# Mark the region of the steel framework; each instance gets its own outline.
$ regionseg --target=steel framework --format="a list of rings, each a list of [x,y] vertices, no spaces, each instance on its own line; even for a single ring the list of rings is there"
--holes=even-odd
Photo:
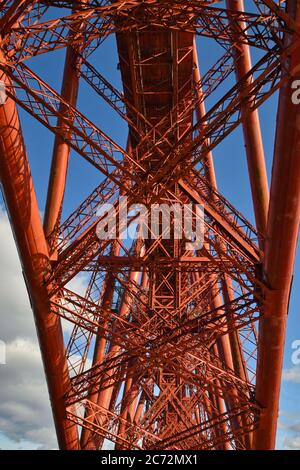
[[[0,78],[5,86],[6,100],[0,107],[0,174],[2,187],[36,323],[60,449],[100,449],[112,440],[116,449],[274,449],[286,322],[300,216],[300,110],[291,101],[293,81],[300,78],[300,1],[246,0],[246,10],[242,0],[140,0],[118,1],[99,0],[51,1],[9,0],[0,2],[1,20]],[[100,242],[96,232],[97,223],[108,214],[96,212],[101,204],[110,202],[119,212],[118,196],[128,196],[128,203],[190,205],[190,216],[194,221],[196,204],[204,204],[204,243],[202,249],[187,249],[185,241],[173,237],[175,218],[171,217],[171,237],[146,238],[140,233],[130,246],[118,235]],[[240,125],[243,131],[256,228],[218,191],[212,151]],[[17,109],[27,112],[55,135],[45,214],[42,223]],[[80,84],[84,84],[93,101],[103,101],[128,128],[127,146],[123,148],[78,109],[77,97]],[[70,154],[76,153],[93,167],[98,176],[98,186],[68,215],[63,206],[65,194],[72,198],[72,188],[66,184]],[[271,187],[269,194],[258,108],[277,91],[279,98]],[[60,93],[34,72],[34,56],[51,53],[66,48],[64,73]],[[99,72],[104,66],[92,58],[109,35],[115,35],[123,88],[121,92]],[[218,58],[201,76],[197,50],[210,45],[218,52]],[[87,280],[84,293],[70,289],[69,282],[83,273]]]

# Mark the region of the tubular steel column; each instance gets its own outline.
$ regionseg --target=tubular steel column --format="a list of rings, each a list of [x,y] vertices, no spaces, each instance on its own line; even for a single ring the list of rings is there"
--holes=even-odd
[[[280,91],[278,114],[271,187],[267,236],[265,246],[264,273],[265,281],[269,288],[265,290],[265,296],[264,315],[260,321],[257,375],[257,400],[262,405],[262,409],[258,428],[254,436],[254,449],[273,449],[275,445],[282,366],[287,316],[290,292],[292,281],[299,226],[300,212],[300,107],[292,103],[292,81],[300,78],[300,38],[292,38],[298,42],[299,47],[295,49],[285,66],[289,68],[292,77],[282,87]],[[295,18],[300,26],[300,1],[289,3],[289,14]]]
[[[103,313],[103,319],[98,329],[98,333],[95,339],[95,344],[93,356],[93,366],[102,364],[105,357],[105,349],[107,346],[108,341],[106,333],[106,329],[108,328],[111,310],[111,306],[115,287],[115,280],[111,272],[107,272],[103,285],[103,296],[101,300],[101,309]],[[89,440],[91,432],[88,428],[83,428],[81,436],[81,444],[83,449],[88,445],[90,445]],[[92,403],[96,403],[99,395],[98,387],[94,385],[89,392],[88,398]],[[112,248],[112,255],[118,256],[120,251],[120,246],[116,242]],[[88,417],[92,413],[87,412],[86,416]]]
[[[7,207],[14,231],[14,236],[22,264],[23,271],[34,314],[41,351],[49,390],[59,445],[63,449],[78,449],[77,427],[66,419],[65,404],[63,397],[67,389],[69,381],[68,371],[64,351],[63,336],[59,317],[52,313],[47,290],[44,283],[49,265],[49,256],[41,222],[40,215],[22,135],[18,114],[15,103],[12,99],[8,98],[5,104],[0,106],[0,175]],[[12,89],[11,82],[1,73],[0,80],[6,84],[7,91]]]
[[[205,116],[206,112],[202,89],[199,85],[201,82],[201,78],[199,64],[197,49],[196,40],[196,36],[194,36],[193,45],[193,74],[195,90],[197,98],[197,103],[196,110],[197,120],[199,121]],[[217,185],[215,171],[214,166],[213,155],[210,150],[205,156],[205,166],[206,176],[208,180],[214,189],[216,189]]]
[[[50,175],[47,200],[45,211],[44,227],[46,236],[51,235],[56,228],[59,222],[60,216],[66,181],[69,156],[70,152],[70,147],[60,136],[56,136],[54,144],[53,155]],[[76,54],[70,46],[67,50],[61,96],[68,102],[74,106],[76,104],[78,88],[79,78],[74,67],[74,63],[76,59]],[[62,122],[58,119],[57,127],[62,127]],[[67,110],[61,109],[61,113],[64,114]]]
[[[245,143],[249,174],[257,229],[263,238],[266,232],[269,198],[269,193],[263,146],[258,111],[254,110],[244,118],[242,123]],[[245,29],[246,25],[240,21],[237,25],[237,32],[232,27],[232,32],[236,42],[233,46],[233,51],[237,81],[240,81],[252,69],[249,46],[241,41],[239,36],[238,27]],[[244,4],[243,0],[226,0],[227,8],[235,12],[239,11],[244,12]],[[250,101],[244,101],[241,105],[242,114],[246,112],[251,105]],[[250,76],[244,84],[250,83],[254,79]],[[262,248],[263,240],[261,237],[259,241]]]
[[[47,237],[55,232],[60,221],[61,212],[65,189],[70,149],[69,145],[57,134],[55,137],[52,160],[46,204],[44,220],[44,230]],[[77,68],[79,66],[80,58],[77,52],[70,46],[66,49],[66,54],[61,94],[64,100],[72,106],[76,106],[79,83],[79,76]],[[64,124],[64,119],[58,119],[57,125],[60,129],[65,127],[65,133],[70,132]],[[60,109],[62,117],[69,111],[63,104]],[[77,3],[75,0],[74,5],[74,12]]]
[[[237,369],[237,364],[241,364],[243,361],[241,351],[237,348],[232,348],[238,340],[238,332],[232,332],[232,333],[222,336],[218,344],[219,349],[215,350],[219,356],[219,350],[223,351],[223,355],[227,366],[230,367],[237,372],[238,376],[245,380],[244,370],[240,369]],[[215,191],[217,188],[217,184],[214,166],[213,154],[210,150],[205,157],[205,164],[206,177]],[[193,57],[194,65],[194,70],[193,72],[195,85],[200,84],[201,80],[201,77],[197,51],[196,38],[194,37]],[[198,102],[196,107],[197,119],[199,120],[203,118],[206,113],[205,104],[202,95],[202,89],[198,86],[196,86],[196,90]],[[227,275],[226,281],[222,282],[223,295],[226,303],[230,301],[230,286],[231,282]],[[243,439],[248,449],[251,448],[251,436],[244,435]],[[218,308],[222,303],[220,296],[220,294],[217,294],[214,300],[215,307]],[[229,443],[225,443],[226,447]]]

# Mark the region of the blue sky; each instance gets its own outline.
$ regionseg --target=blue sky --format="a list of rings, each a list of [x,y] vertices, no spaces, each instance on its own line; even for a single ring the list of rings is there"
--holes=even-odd
[[[224,194],[226,198],[254,224],[253,212],[245,153],[243,144],[241,127],[239,127],[214,150],[215,164],[219,190]],[[41,213],[43,215],[53,143],[53,135],[24,111],[20,110],[23,130]],[[89,91],[86,85],[82,83],[80,88],[78,108],[121,145],[125,148],[127,135],[126,126],[112,110],[97,96]],[[277,448],[296,446],[299,433],[297,429],[300,422],[300,384],[293,380],[283,381],[280,405],[281,412]],[[71,151],[71,156],[64,209],[64,217],[77,206],[99,182],[99,173],[79,156]],[[300,338],[299,314],[300,308],[300,298],[297,294],[300,290],[300,254],[298,253],[290,305],[284,362],[284,369],[294,368],[291,359],[293,341]],[[63,68],[64,50],[31,59],[27,64],[59,92]],[[114,37],[109,37],[90,59],[104,76],[110,80],[117,88],[121,88],[120,76],[117,67],[118,61]],[[261,123],[269,181],[271,176],[276,111],[277,107],[277,95],[273,95],[260,110]],[[221,49],[209,40],[201,38],[198,42],[199,61],[202,73],[212,65],[221,53]],[[19,442],[6,435],[4,431],[0,437],[0,448],[36,448],[36,441],[18,435]],[[231,79],[218,90],[222,93],[232,83]],[[255,60],[260,56],[260,52],[252,51]],[[208,101],[207,108],[212,104],[215,98]]]

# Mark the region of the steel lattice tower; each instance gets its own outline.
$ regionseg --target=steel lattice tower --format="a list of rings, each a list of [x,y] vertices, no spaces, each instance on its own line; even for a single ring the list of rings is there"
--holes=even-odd
[[[215,0],[45,1],[0,1],[1,23],[0,79],[5,86],[6,100],[0,107],[0,174],[2,187],[36,323],[60,449],[100,449],[108,438],[118,449],[273,449],[275,440],[286,321],[299,224],[300,202],[300,112],[291,99],[294,81],[300,78],[300,1],[246,0]],[[100,241],[96,233],[97,222],[106,216],[97,212],[100,204],[111,203],[119,212],[118,196],[127,196],[129,203],[191,204],[191,218],[196,204],[204,204],[204,243],[201,249],[188,249],[182,240],[171,238],[144,239],[142,235],[129,246],[117,235],[113,239]],[[256,228],[217,190],[213,152],[238,126],[242,127]],[[55,135],[45,215],[42,223],[24,142],[18,110],[26,111]],[[80,111],[77,101],[79,86],[84,82],[92,101],[106,102],[117,118],[128,123],[127,148],[123,148]],[[66,217],[63,206],[64,197],[73,190],[66,184],[70,151],[88,163],[99,176],[97,187]],[[269,194],[258,108],[277,91],[279,95],[271,186]],[[64,48],[66,52],[61,91],[56,90],[33,71],[31,58]],[[117,90],[101,73],[104,65],[93,62],[93,56],[109,35],[115,35],[123,90]],[[201,68],[201,40],[218,46],[219,58],[201,75]],[[89,279],[84,294],[71,290],[68,283],[82,272]],[[62,320],[72,326],[70,334],[63,333]],[[176,228],[171,216],[171,233]]]

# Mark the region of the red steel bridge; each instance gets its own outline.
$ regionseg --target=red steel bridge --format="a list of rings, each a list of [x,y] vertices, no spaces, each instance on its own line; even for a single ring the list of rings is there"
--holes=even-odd
[[[115,449],[273,449],[275,444],[285,331],[299,224],[300,202],[300,107],[291,102],[295,81],[300,79],[300,0],[144,0],[114,1],[102,0],[54,1],[0,0],[1,20],[0,78],[5,96],[0,107],[0,173],[1,183],[35,320],[60,449],[102,449],[110,440]],[[102,203],[109,203],[119,212],[118,196],[127,196],[129,203],[190,205],[192,221],[197,203],[204,206],[204,243],[200,249],[187,249],[184,240],[164,236],[148,239],[140,235],[129,244],[118,234],[107,240],[98,240],[96,224],[108,214],[97,212]],[[241,158],[247,159],[255,227],[218,190],[213,155],[238,126],[242,129]],[[23,117],[36,120],[53,134],[53,153],[44,217],[42,221],[22,132]],[[108,135],[80,109],[77,97],[80,85],[86,88],[91,106],[107,105],[116,122],[124,122],[128,131],[127,143],[120,145],[115,129]],[[278,110],[273,117],[275,133],[272,175],[269,189],[258,109],[273,95],[278,97]],[[77,190],[67,180],[70,159],[79,158],[83,168],[96,173],[98,183],[73,210],[67,213],[63,205]],[[118,89],[103,75],[106,65],[94,59],[108,36],[115,35],[122,89]],[[43,78],[34,71],[35,56],[55,57],[59,49],[65,49],[65,65],[59,91],[49,85],[45,68]],[[210,67],[201,73],[202,51],[218,50],[218,57],[212,54]],[[82,275],[87,281],[82,292],[70,287]],[[171,217],[171,230],[173,234],[175,218]],[[232,173],[233,186],[238,176]]]

